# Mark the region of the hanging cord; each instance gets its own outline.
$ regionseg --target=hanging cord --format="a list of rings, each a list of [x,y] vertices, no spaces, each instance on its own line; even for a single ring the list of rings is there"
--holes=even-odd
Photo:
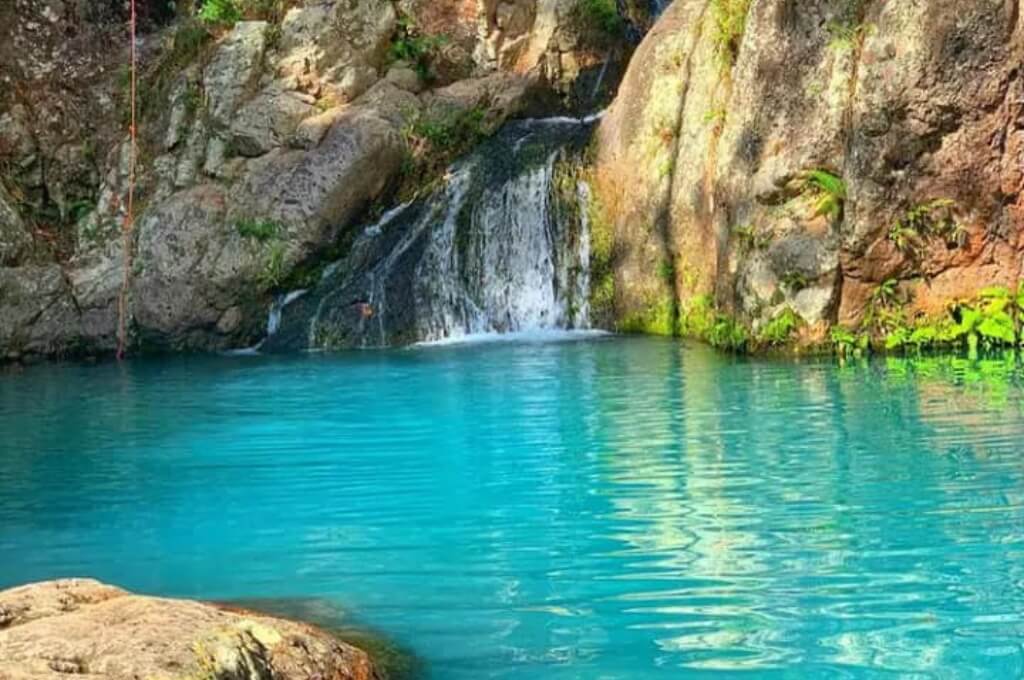
[[[130,127],[129,131],[130,141],[127,204],[122,227],[123,247],[123,275],[118,304],[118,338],[117,357],[119,361],[124,359],[127,346],[127,302],[133,258],[134,206],[134,198],[136,174],[137,138],[137,123],[136,119],[137,109],[137,55],[136,32],[137,19],[136,10],[136,0],[131,0],[129,30],[131,43],[130,50],[131,57],[130,74]]]

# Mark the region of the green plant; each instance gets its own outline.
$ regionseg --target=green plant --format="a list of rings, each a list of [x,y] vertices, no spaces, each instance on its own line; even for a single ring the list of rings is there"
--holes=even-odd
[[[709,295],[698,295],[685,302],[680,311],[677,326],[677,334],[702,340],[719,349],[737,352],[745,351],[751,337],[746,327],[731,317],[718,311]]]
[[[705,123],[718,125],[725,121],[728,112],[726,108],[722,107],[717,107],[706,112],[704,116],[704,121]]]
[[[576,7],[577,14],[584,25],[610,38],[620,37],[625,28],[625,23],[619,12],[616,0],[578,0]]]
[[[76,223],[80,222],[95,210],[97,202],[93,199],[80,199],[71,203],[68,208],[68,215],[72,222]]]
[[[842,326],[834,326],[830,332],[830,336],[835,352],[841,356],[860,356],[868,351],[870,343],[870,336],[866,333],[856,333],[852,330]]]
[[[236,0],[204,0],[202,6],[196,16],[202,21],[209,24],[233,24],[242,19],[243,13]]]
[[[188,84],[183,96],[183,100],[186,112],[190,116],[194,116],[201,108],[203,104],[203,92],[199,83],[193,82]]]
[[[284,243],[278,241],[274,241],[270,243],[265,255],[262,268],[258,275],[258,280],[263,287],[269,289],[278,289],[285,278],[285,258],[286,252]]]
[[[955,218],[954,212],[956,205],[951,199],[936,199],[915,206],[909,210],[889,228],[889,238],[901,252],[915,254],[923,247],[923,239],[932,236],[942,236],[949,246],[962,246],[966,241],[966,230]]]
[[[779,345],[787,342],[804,321],[791,307],[786,307],[783,311],[770,320],[758,333],[758,342],[769,345]]]
[[[803,273],[796,271],[789,271],[784,274],[781,280],[781,285],[792,293],[798,292],[808,287],[809,281],[807,277]]]
[[[866,36],[870,35],[875,29],[874,24],[854,23],[847,21],[832,21],[827,24],[826,29],[831,37],[829,44],[830,48],[838,52],[850,51],[861,44]]]
[[[897,302],[898,282],[894,279],[887,279],[878,285],[872,292],[870,301],[871,305],[880,308],[886,308],[891,306]]]
[[[738,54],[741,40],[745,31],[746,20],[751,0],[712,0],[711,7],[714,30],[713,38],[717,54],[724,69],[731,68]]]
[[[772,241],[773,236],[770,231],[757,229],[754,225],[747,224],[743,226],[737,227],[733,230],[739,245],[742,252],[749,252],[766,249]]]
[[[888,235],[889,240],[893,242],[895,246],[900,252],[907,253],[917,252],[921,245],[921,240],[919,232],[914,228],[907,226],[903,223],[898,221],[891,226]]]
[[[838,176],[826,170],[820,169],[811,169],[800,173],[799,177],[804,192],[812,194],[816,198],[815,209],[815,215],[824,215],[834,219],[841,218],[845,201],[847,197],[847,190],[845,182]]]
[[[236,230],[241,237],[255,240],[261,242],[266,242],[279,236],[283,229],[281,224],[267,219],[241,218],[235,224]]]
[[[954,317],[959,317],[959,322],[953,329],[954,338],[966,338],[970,349],[976,349],[979,343],[984,343],[988,347],[1016,344],[1017,338],[1017,331],[1012,309],[1020,295],[1011,296],[1010,291],[1004,287],[998,286],[984,289],[979,295],[979,299],[972,304],[957,305],[954,310]]]
[[[408,200],[424,188],[432,185],[454,159],[481,142],[490,132],[486,123],[488,108],[486,104],[481,104],[470,109],[453,109],[433,110],[411,115],[402,131],[406,144],[406,154],[402,164],[402,186],[398,189],[399,200]]]
[[[745,350],[750,339],[748,330],[737,321],[725,315],[718,315],[707,334],[706,340],[714,347],[730,351],[741,352]]]
[[[436,58],[437,52],[449,42],[448,36],[439,35],[428,35],[422,34],[412,18],[404,14],[397,19],[395,32],[389,50],[389,56],[392,60],[408,62],[424,82],[433,80],[432,62]]]
[[[675,276],[675,269],[673,263],[669,260],[663,260],[658,264],[657,273],[660,280],[667,282],[671,282]]]

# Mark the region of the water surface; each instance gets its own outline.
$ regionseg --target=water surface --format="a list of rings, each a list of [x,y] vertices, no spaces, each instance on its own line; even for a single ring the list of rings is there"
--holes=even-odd
[[[651,339],[600,338],[560,343],[521,342],[283,358],[181,358],[90,366],[43,366],[0,376],[0,587],[52,577],[90,576],[148,593],[214,599],[291,598],[385,632],[426,660],[431,678],[589,679],[711,677],[1020,677],[1024,671],[1024,420],[1016,360],[898,360],[841,366],[829,361],[778,362],[729,358],[696,346]]]

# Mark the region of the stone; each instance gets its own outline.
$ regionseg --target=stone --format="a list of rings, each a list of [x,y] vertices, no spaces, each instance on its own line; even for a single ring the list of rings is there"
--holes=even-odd
[[[384,0],[363,0],[356,2],[345,0],[325,0],[305,3],[288,11],[281,25],[279,75],[292,78],[304,91],[328,97],[336,103],[351,102],[373,85],[383,64],[389,42],[394,32],[397,15],[392,4]]]
[[[246,97],[252,94],[257,86],[262,69],[262,62],[266,44],[267,23],[258,21],[243,21],[236,24],[228,35],[219,45],[204,73],[204,89],[207,99],[207,111],[209,118],[216,129],[228,129],[233,122],[235,113]]]
[[[28,585],[0,592],[0,676],[8,680],[55,680],[71,674],[97,675],[111,680],[166,679],[189,677],[214,677],[229,680],[318,680],[325,677],[340,680],[383,680],[383,676],[366,653],[312,626],[241,610],[231,610],[200,602],[141,596],[88,579],[68,579]]]
[[[314,107],[307,103],[299,94],[285,89],[275,83],[265,89],[241,108],[238,112],[230,130],[230,143],[237,152],[245,156],[257,156],[267,153],[272,149],[283,145],[294,132],[301,121],[315,112]]]
[[[17,264],[28,252],[32,244],[31,234],[18,213],[14,206],[14,201],[0,184],[0,266]]]
[[[256,286],[265,257],[261,244],[244,242],[227,219],[227,197],[221,188],[212,184],[200,184],[189,190],[179,192],[147,212],[137,225],[136,272],[132,284],[132,310],[135,323],[143,343],[166,348],[185,349],[225,349],[234,345],[249,345],[252,338],[245,331],[258,332],[256,317],[262,314],[263,306],[255,296],[260,287]],[[222,335],[216,326],[227,310],[239,304],[245,298],[252,325],[248,330],[235,324],[228,335]]]
[[[68,283],[59,265],[29,265],[15,268],[0,268],[0,347],[4,348],[4,354],[59,356],[76,345],[78,334],[78,316]]]
[[[386,81],[401,89],[418,95],[424,88],[424,84],[418,73],[412,68],[405,64],[396,64],[389,69],[386,76]]]

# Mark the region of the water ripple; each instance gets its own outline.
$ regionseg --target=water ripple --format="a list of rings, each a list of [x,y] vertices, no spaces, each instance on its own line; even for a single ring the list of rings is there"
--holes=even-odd
[[[1015,358],[892,360],[840,366],[823,360],[797,363],[737,359],[671,341],[595,337],[552,343],[529,341],[292,358],[173,359],[116,366],[49,366],[0,377],[0,586],[55,576],[89,575],[148,592],[219,599],[266,597],[325,602],[325,608],[389,633],[427,660],[431,677],[458,680],[474,678],[633,679],[694,677],[995,678],[1024,676],[1024,467],[1019,463],[1024,420],[1020,370]]]

